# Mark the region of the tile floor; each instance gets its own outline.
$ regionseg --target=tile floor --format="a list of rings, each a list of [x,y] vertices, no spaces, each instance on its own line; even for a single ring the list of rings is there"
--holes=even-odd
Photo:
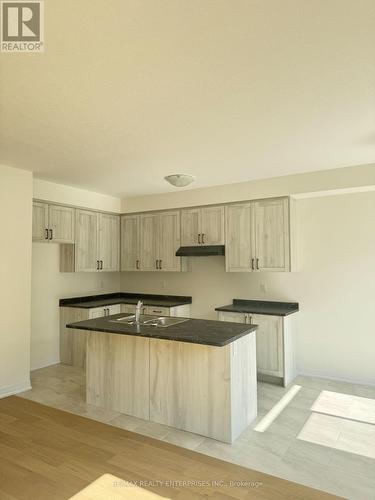
[[[32,372],[32,390],[25,392],[21,396],[44,404],[162,440],[202,453],[264,472],[354,500],[375,500],[375,436],[374,413],[375,387],[364,386],[309,377],[298,377],[295,382],[303,387],[265,432],[255,432],[253,428],[285,393],[287,389],[264,383],[258,384],[258,419],[231,445],[226,444],[197,435],[92,406],[85,403],[85,382],[83,370],[65,365],[55,365]]]

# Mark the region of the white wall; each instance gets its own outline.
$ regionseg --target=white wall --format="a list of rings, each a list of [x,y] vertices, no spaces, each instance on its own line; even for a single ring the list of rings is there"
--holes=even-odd
[[[192,259],[193,269],[191,273],[122,273],[121,286],[123,291],[193,295],[192,316],[204,318],[216,318],[215,307],[229,303],[235,298],[268,299],[298,301],[301,309],[298,315],[298,364],[300,372],[352,381],[375,384],[374,356],[375,352],[375,333],[373,315],[375,295],[375,192],[370,192],[318,198],[297,200],[300,272],[294,273],[264,273],[260,274],[226,273],[224,267],[224,257],[205,257]],[[260,284],[266,284],[267,293],[260,291]]]
[[[0,165],[0,225],[1,229],[0,248],[0,374],[0,397],[16,393],[29,388],[30,384],[29,370],[30,366],[30,298],[31,276],[31,239],[32,173]]]
[[[59,244],[33,242],[32,247],[32,303],[31,320],[31,370],[57,363],[59,362],[59,298],[120,291],[120,273],[59,273]],[[121,202],[118,198],[114,198],[84,190],[34,179],[34,198],[63,203],[94,209],[110,211],[119,211]]]

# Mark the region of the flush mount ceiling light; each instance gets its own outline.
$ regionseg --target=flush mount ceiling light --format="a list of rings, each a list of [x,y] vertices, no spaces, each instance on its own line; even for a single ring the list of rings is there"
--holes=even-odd
[[[176,187],[184,187],[190,185],[195,179],[195,177],[191,175],[185,174],[174,174],[164,177],[164,179],[172,185]]]

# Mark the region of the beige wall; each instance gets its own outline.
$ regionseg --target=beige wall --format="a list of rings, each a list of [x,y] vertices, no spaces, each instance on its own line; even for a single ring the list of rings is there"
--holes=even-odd
[[[33,197],[37,199],[59,203],[113,212],[121,212],[121,200],[118,198],[95,192],[68,186],[52,182],[34,178],[33,183]]]
[[[174,192],[140,197],[122,199],[122,212],[128,213],[132,212],[165,209],[210,204],[232,202],[251,199],[291,195],[298,198],[315,196],[345,192],[375,190],[375,164],[342,168],[284,176],[239,183],[229,184],[198,189],[187,189],[175,188]]]
[[[59,298],[119,291],[120,287],[120,273],[59,273],[59,244],[33,242],[32,247],[32,303],[31,326],[31,370],[59,362]],[[120,199],[83,190],[44,181],[34,180],[34,198],[64,203],[95,209],[113,211],[119,211]]]
[[[216,319],[215,307],[229,303],[235,298],[268,299],[298,301],[301,309],[298,315],[298,366],[301,373],[375,384],[374,358],[375,340],[372,312],[375,298],[375,192],[297,200],[300,272],[294,273],[271,273],[253,274],[225,272],[223,257],[192,258],[193,268],[191,273],[122,273],[121,286],[124,291],[183,294],[193,295],[192,316]],[[260,291],[263,283],[266,287],[266,292]]]
[[[26,390],[30,384],[29,370],[30,366],[30,298],[31,276],[31,223],[32,191],[32,173],[0,165],[0,225],[1,229],[0,248],[0,305],[1,309],[0,320],[0,397]]]

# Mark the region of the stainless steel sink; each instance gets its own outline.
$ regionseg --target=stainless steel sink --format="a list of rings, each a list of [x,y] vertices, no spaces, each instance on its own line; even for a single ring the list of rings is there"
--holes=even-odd
[[[187,318],[165,317],[154,317],[153,319],[147,320],[142,324],[144,324],[148,326],[163,327],[164,328],[181,323],[185,322],[190,320]]]
[[[181,318],[161,316],[160,317],[152,315],[140,315],[139,324],[147,326],[163,327],[164,328],[184,322],[189,320],[189,318]],[[136,325],[135,315],[130,315],[122,317],[116,319],[108,320],[110,322],[116,323],[120,323],[132,325]]]

